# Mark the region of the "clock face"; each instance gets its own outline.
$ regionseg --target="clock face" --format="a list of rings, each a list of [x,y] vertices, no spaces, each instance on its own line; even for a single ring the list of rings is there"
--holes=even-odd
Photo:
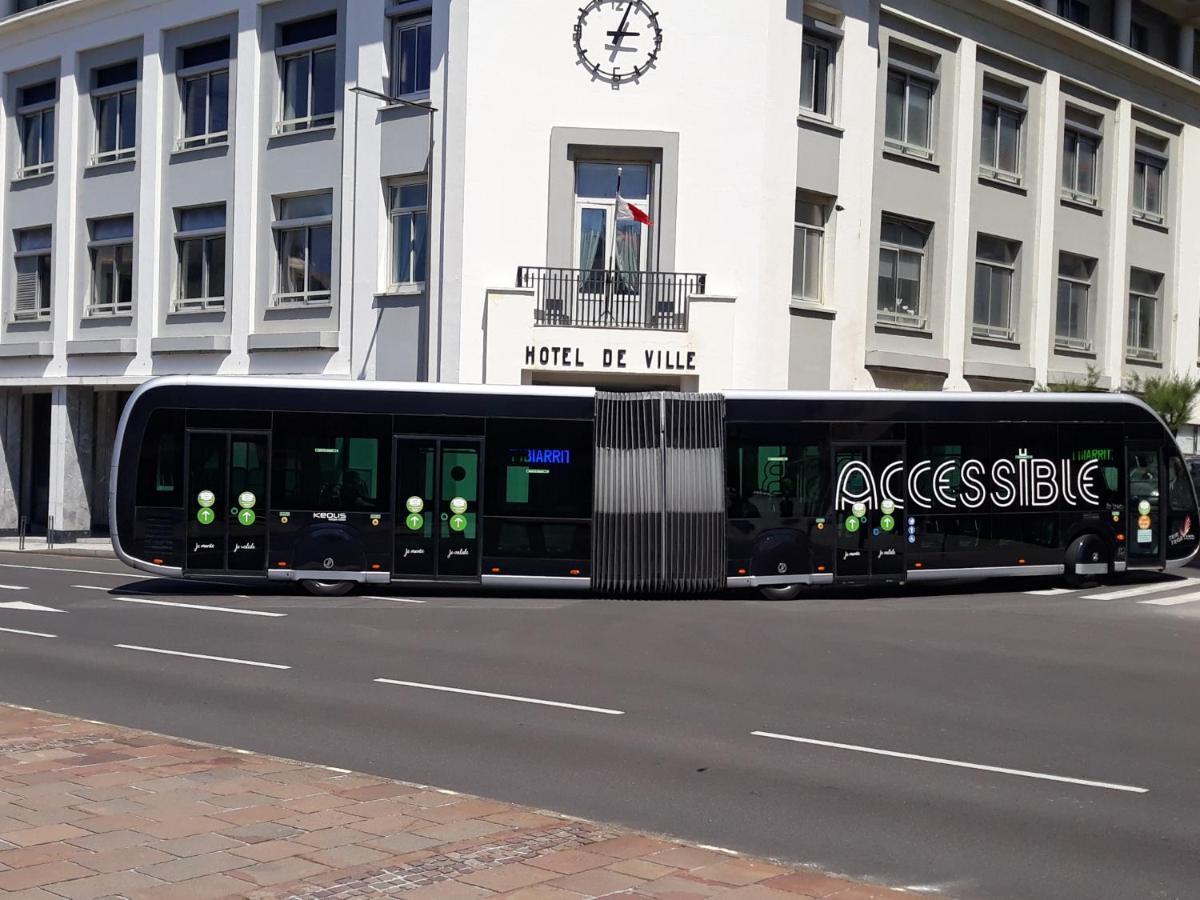
[[[577,52],[582,65],[597,79],[607,81],[617,90],[623,83],[639,80],[655,63],[662,43],[662,34],[657,15],[644,0],[591,0],[580,10],[574,37]]]

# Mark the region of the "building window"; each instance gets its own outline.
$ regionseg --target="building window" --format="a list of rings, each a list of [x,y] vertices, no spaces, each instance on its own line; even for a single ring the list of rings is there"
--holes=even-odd
[[[391,282],[394,286],[420,284],[426,281],[427,265],[428,227],[427,188],[425,181],[396,184],[389,186],[388,191],[393,253],[392,252]]]
[[[826,209],[824,205],[813,201],[797,192],[795,203],[795,214],[792,279],[792,294],[793,298],[816,302],[821,302],[822,265],[825,230]]]
[[[932,158],[932,140],[935,92],[936,88],[936,61],[934,57],[894,43],[890,49],[886,91],[885,134],[887,146],[926,158]]]
[[[646,268],[648,251],[648,229],[633,218],[618,218],[617,195],[654,219],[650,203],[651,165],[644,163],[617,163],[582,161],[576,163],[575,210],[576,244],[580,269],[599,273],[583,280],[580,291],[589,292],[603,291],[605,283],[603,272],[612,270],[621,274],[616,290],[624,294],[639,293],[637,274]]]
[[[281,88],[280,115],[275,130],[280,133],[291,132],[333,124],[337,83],[336,70],[336,49],[337,19],[336,12],[281,26],[278,54]]]
[[[16,286],[13,319],[17,321],[43,320],[51,317],[51,227],[15,230],[15,251]]]
[[[95,148],[92,159],[93,164],[133,159],[135,154],[137,107],[137,61],[130,61],[95,70],[93,77],[93,102],[96,125]]]
[[[922,297],[927,245],[933,227],[928,224],[886,215],[882,218],[879,257],[877,315],[878,321],[916,328],[926,328],[926,320]]]
[[[1064,198],[1090,205],[1098,205],[1102,117],[1068,107],[1064,136],[1062,170],[1062,186]]]
[[[1060,254],[1058,277],[1055,341],[1056,348],[1083,351],[1092,351],[1091,322],[1091,306],[1093,282],[1096,260],[1064,252]]]
[[[1162,225],[1166,218],[1166,198],[1168,150],[1168,140],[1138,131],[1136,137],[1133,209],[1135,219]]]
[[[1016,269],[1021,243],[980,233],[977,237],[975,276],[974,311],[972,330],[973,336],[1011,341],[1015,339],[1016,329],[1014,312],[1017,305],[1016,286]]]
[[[1023,162],[1022,143],[1025,114],[1025,89],[985,77],[982,105],[980,157],[980,172],[987,177],[1015,184],[1021,183]]]
[[[226,142],[228,138],[229,82],[229,62],[230,42],[229,37],[216,41],[180,50],[181,67],[177,73],[181,102],[181,133],[177,142],[177,150]]]
[[[398,19],[393,23],[392,46],[392,96],[409,98],[428,95],[430,87],[431,65],[431,20],[427,18],[413,19]]]
[[[809,34],[807,29],[803,39],[800,108],[803,113],[829,122],[833,119],[836,52],[836,43],[821,37]]]
[[[1090,27],[1090,5],[1084,0],[1058,0],[1058,15],[1084,28]]]
[[[108,316],[132,312],[133,298],[133,216],[90,220],[89,225],[90,234],[89,249],[92,271],[91,301],[87,308],[87,316]]]
[[[176,296],[173,308],[175,312],[212,310],[225,308],[225,284],[226,210],[224,204],[178,210],[176,216],[177,225],[176,244],[178,267]]]
[[[1133,21],[1130,26],[1129,45],[1134,51],[1146,54],[1150,54],[1150,31],[1148,26],[1141,22]]]
[[[1126,355],[1129,360],[1157,361],[1160,355],[1158,336],[1159,311],[1163,279],[1161,274],[1135,268],[1131,270]]]
[[[282,198],[277,201],[278,217],[274,227],[278,258],[277,289],[272,299],[272,306],[327,305],[331,302],[332,268],[332,192]]]
[[[20,157],[17,173],[18,178],[46,175],[54,172],[55,148],[55,121],[57,88],[55,82],[49,81],[20,89],[18,93],[17,115],[20,143]]]

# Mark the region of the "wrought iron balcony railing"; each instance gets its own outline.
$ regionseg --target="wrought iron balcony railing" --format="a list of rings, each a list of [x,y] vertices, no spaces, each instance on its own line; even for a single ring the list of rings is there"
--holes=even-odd
[[[687,331],[689,322],[689,296],[705,293],[706,277],[703,273],[631,272],[544,267],[519,267],[517,278],[517,286],[535,290],[535,323],[542,326]]]

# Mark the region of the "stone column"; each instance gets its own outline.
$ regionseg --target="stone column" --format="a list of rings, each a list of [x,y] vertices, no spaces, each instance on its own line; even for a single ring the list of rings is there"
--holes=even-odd
[[[93,482],[91,514],[93,532],[103,532],[108,528],[110,471],[117,421],[117,405],[118,393],[114,391],[97,391],[95,395],[95,441],[93,451]]]
[[[50,450],[51,454],[49,515],[52,521],[52,537],[57,542],[67,542],[91,534],[93,485],[93,460],[95,393],[91,387],[58,386],[53,389]]]
[[[1113,11],[1113,39],[1124,46],[1129,46],[1131,39],[1132,15],[1132,0],[1115,0]]]
[[[24,414],[21,389],[0,389],[0,534],[13,534],[17,532],[19,523],[22,467],[22,438]]]
[[[1178,68],[1188,75],[1195,75],[1195,59],[1196,25],[1191,23],[1184,23],[1179,26]]]

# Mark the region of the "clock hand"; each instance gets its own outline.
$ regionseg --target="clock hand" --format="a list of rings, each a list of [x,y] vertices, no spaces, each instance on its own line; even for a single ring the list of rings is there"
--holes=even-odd
[[[616,32],[608,32],[609,36],[614,37],[614,42],[620,44],[621,38],[628,33],[626,27],[633,5],[632,0],[628,0],[625,12]]]

